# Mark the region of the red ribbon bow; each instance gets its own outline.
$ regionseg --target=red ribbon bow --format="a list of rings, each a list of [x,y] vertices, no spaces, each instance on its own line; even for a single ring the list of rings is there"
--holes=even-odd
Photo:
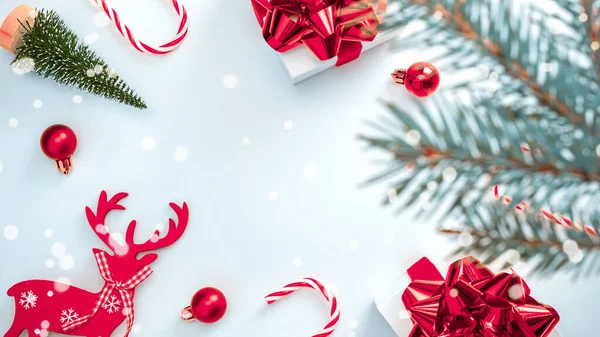
[[[152,274],[151,268],[146,266],[137,272],[131,279],[124,283],[116,282],[113,279],[106,259],[105,252],[97,252],[95,257],[102,277],[106,282],[102,290],[93,310],[90,314],[81,317],[72,321],[71,323],[63,324],[63,330],[67,332],[85,324],[91,318],[96,314],[101,306],[108,298],[115,288],[118,290],[124,305],[123,312],[126,316],[127,322],[127,329],[125,335],[127,337],[132,329],[134,320],[133,292],[134,288],[140,284]]]
[[[515,273],[509,274],[503,272],[495,275],[475,257],[465,257],[450,266],[445,280],[428,258],[423,258],[408,269],[408,274],[412,281],[402,296],[402,300],[415,325],[409,337],[547,337],[558,323],[559,315],[552,307],[538,302],[530,296],[530,290],[524,280]]]
[[[377,36],[387,5],[387,0],[251,0],[257,20],[262,29],[263,37],[272,48],[282,53],[304,44],[321,60],[326,60],[338,56],[336,66],[340,66],[358,58],[362,50],[362,42],[371,42]]]

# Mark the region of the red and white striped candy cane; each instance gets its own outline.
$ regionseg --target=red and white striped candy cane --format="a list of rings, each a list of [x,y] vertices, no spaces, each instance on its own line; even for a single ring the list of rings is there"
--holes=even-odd
[[[292,283],[285,286],[280,290],[266,296],[265,299],[269,305],[286,296],[302,288],[311,288],[321,293],[324,297],[330,306],[330,316],[327,325],[317,334],[313,335],[313,337],[327,337],[333,333],[340,319],[340,311],[338,305],[337,299],[330,290],[317,280],[312,278],[305,278],[298,282]]]
[[[166,54],[171,52],[177,48],[180,45],[187,35],[188,31],[188,16],[186,8],[176,0],[169,0],[173,5],[181,20],[176,36],[170,41],[158,47],[152,47],[145,43],[135,38],[130,29],[120,19],[119,15],[113,8],[109,7],[106,0],[94,0],[98,6],[102,7],[104,11],[115,25],[120,33],[140,52],[154,54]]]

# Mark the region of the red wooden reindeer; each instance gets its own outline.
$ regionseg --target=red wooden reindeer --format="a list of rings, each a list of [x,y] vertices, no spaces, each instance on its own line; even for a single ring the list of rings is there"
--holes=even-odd
[[[173,203],[169,204],[178,216],[178,226],[173,219],[169,219],[169,231],[165,237],[159,238],[160,233],[157,229],[149,240],[142,244],[135,244],[134,239],[136,220],[131,221],[127,229],[124,243],[116,241],[105,225],[105,219],[110,210],[125,210],[118,202],[128,195],[124,193],[118,193],[109,200],[104,190],[100,196],[96,214],[87,206],[86,213],[89,224],[96,234],[111,250],[115,254],[111,255],[101,249],[92,249],[105,283],[101,291],[96,294],[76,287],[45,280],[31,280],[21,282],[8,289],[8,295],[15,298],[16,311],[12,326],[3,337],[17,337],[23,330],[27,330],[29,337],[39,336],[44,337],[53,332],[74,336],[97,337],[109,337],[112,333],[123,321],[127,319],[127,337],[133,325],[134,315],[134,306],[133,299],[136,286],[146,279],[152,272],[149,266],[159,256],[154,253],[145,255],[138,259],[137,254],[166,247],[177,241],[185,231],[188,221],[189,211],[186,203],[181,207]]]

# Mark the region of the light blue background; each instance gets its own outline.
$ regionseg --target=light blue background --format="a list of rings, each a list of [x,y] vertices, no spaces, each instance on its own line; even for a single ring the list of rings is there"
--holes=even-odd
[[[175,245],[160,252],[153,276],[137,289],[135,318],[143,336],[220,336],[307,337],[318,331],[325,323],[326,309],[314,294],[304,293],[267,308],[262,296],[304,276],[313,276],[338,286],[343,320],[334,336],[390,337],[394,334],[378,314],[372,302],[374,295],[398,276],[420,253],[428,253],[443,242],[434,232],[435,223],[417,223],[378,206],[386,186],[362,189],[356,186],[378,168],[354,136],[369,129],[362,120],[372,120],[386,112],[375,100],[382,95],[401,95],[404,91],[391,85],[388,74],[393,68],[420,59],[421,55],[394,56],[386,44],[340,69],[332,69],[296,86],[291,85],[276,53],[263,42],[249,1],[187,1],[191,24],[189,37],[178,51],[166,57],[146,56],[132,50],[111,25],[101,29],[92,22],[96,11],[86,0],[64,1],[40,0],[30,5],[56,9],[81,36],[96,32],[100,38],[93,46],[147,102],[150,108],[143,112],[82,93],[83,102],[77,106],[71,99],[80,92],[31,75],[17,76],[8,65],[13,58],[6,52],[0,58],[0,130],[0,228],[12,223],[20,229],[17,240],[9,241],[0,236],[0,291],[23,279],[68,277],[74,285],[98,292],[102,284],[90,249],[103,246],[87,226],[83,207],[95,204],[101,190],[130,192],[126,211],[108,217],[112,228],[123,230],[131,218],[139,220],[137,240],[145,239],[157,225],[172,215],[167,203],[188,201],[191,211],[190,225],[184,237]],[[563,317],[559,327],[564,337],[599,335],[594,322],[600,298],[596,278],[574,283],[567,276],[559,275],[549,280],[531,279],[530,284],[536,298],[555,306]],[[168,40],[178,22],[165,1],[111,1],[131,27],[150,43]],[[55,170],[54,163],[40,153],[38,139],[45,127],[55,123],[68,123],[77,133],[80,141],[73,174],[66,179]],[[197,288],[209,285],[217,286],[227,294],[231,306],[225,318],[216,325],[185,324],[179,320],[179,312]],[[56,242],[64,243],[75,262],[73,269],[47,268],[44,261],[53,257],[49,248]],[[10,327],[14,304],[11,298],[0,296],[0,333]],[[173,152],[179,145],[190,149],[187,161],[175,161]],[[144,151],[141,141],[146,135],[156,138],[157,145],[154,151]],[[223,87],[222,78],[231,73],[239,80],[234,90]],[[308,179],[303,171],[306,164],[315,162],[320,174]],[[3,16],[22,0],[2,0],[0,7]],[[18,128],[9,127],[9,118],[19,119]],[[44,103],[40,110],[31,105],[36,98]],[[268,199],[271,190],[279,193],[276,202]],[[285,120],[294,122],[291,131],[283,128]],[[47,228],[54,229],[52,238],[43,237]],[[353,331],[348,324],[353,318],[358,324]],[[244,137],[251,139],[249,147],[241,144]],[[292,263],[297,257],[303,262],[299,268]]]

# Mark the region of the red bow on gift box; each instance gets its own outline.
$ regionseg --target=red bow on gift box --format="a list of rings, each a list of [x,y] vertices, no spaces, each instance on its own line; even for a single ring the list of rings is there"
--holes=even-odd
[[[362,42],[370,42],[377,36],[387,5],[387,0],[252,0],[252,4],[264,38],[273,49],[282,53],[304,44],[321,60],[327,60],[337,56],[337,67],[349,62],[359,57],[362,50]]]
[[[402,296],[402,300],[412,319],[414,326],[409,337],[547,337],[558,323],[559,315],[552,307],[538,302],[530,296],[530,290],[524,280],[515,273],[500,273],[495,275],[475,257],[467,257],[457,261],[450,266],[445,280],[435,267],[427,258],[423,258],[408,269],[408,274],[412,281]]]

